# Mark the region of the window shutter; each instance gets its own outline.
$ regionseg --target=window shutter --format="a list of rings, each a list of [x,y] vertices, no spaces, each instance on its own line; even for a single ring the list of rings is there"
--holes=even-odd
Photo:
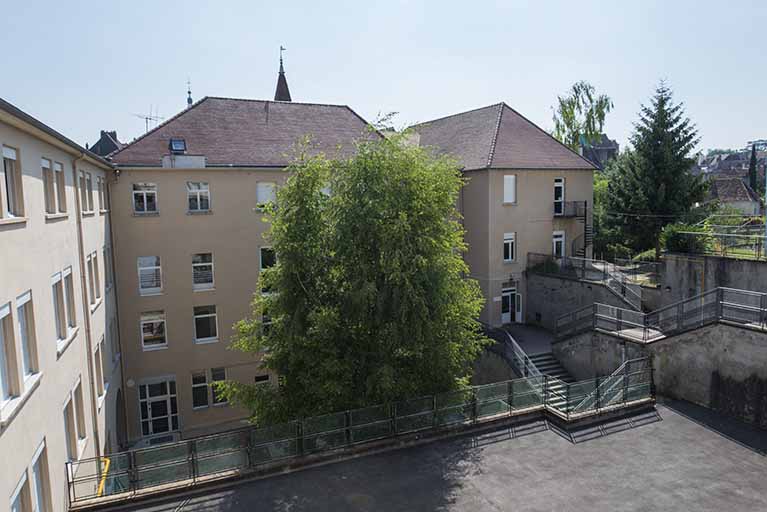
[[[516,175],[504,175],[504,203],[516,203]]]

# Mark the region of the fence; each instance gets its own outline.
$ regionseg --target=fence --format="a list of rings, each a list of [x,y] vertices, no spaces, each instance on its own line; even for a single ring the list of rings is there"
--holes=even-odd
[[[582,404],[605,381],[597,379],[574,383],[566,383],[545,375],[500,382],[416,399],[330,414],[263,428],[252,427],[141,449],[67,463],[69,498],[71,505],[91,500],[121,500],[174,483],[194,484],[203,479],[233,476],[246,471],[255,471],[282,462],[286,464],[298,457],[351,447],[410,433],[436,431],[447,427],[486,422],[538,410],[546,410],[566,420],[575,419],[603,412],[607,408],[620,408],[640,401],[653,399],[652,369],[648,368],[623,375],[619,393],[603,394],[587,405]]]
[[[673,234],[673,240],[668,247],[668,251],[694,254],[713,255],[733,258],[759,260],[767,259],[767,253],[765,253],[765,236],[745,233],[713,233],[680,231]]]
[[[645,343],[723,320],[752,328],[767,330],[767,293],[763,293],[727,288],[716,288],[698,295],[645,314],[640,312],[602,304],[595,304],[576,310],[557,319],[555,326],[555,337],[561,339],[594,329],[600,329],[618,334]]]
[[[507,330],[494,327],[489,324],[482,322],[486,332],[490,336],[503,344],[505,358],[514,368],[520,377],[541,377],[542,373],[538,369],[531,359],[519,345]]]
[[[528,253],[528,271],[536,273],[562,276],[591,281],[601,282],[615,294],[624,300],[630,305],[638,310],[641,309],[642,299],[641,285],[635,282],[616,265],[606,261],[574,257],[555,257],[550,255],[535,253]]]

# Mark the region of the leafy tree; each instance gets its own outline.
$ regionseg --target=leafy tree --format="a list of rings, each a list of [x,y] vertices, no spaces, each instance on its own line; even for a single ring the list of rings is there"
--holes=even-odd
[[[277,254],[277,264],[262,273],[263,284],[271,293],[255,295],[252,316],[237,323],[234,348],[263,359],[262,365],[279,375],[279,386],[262,386],[227,383],[222,389],[233,401],[248,407],[255,422],[265,424],[455,389],[468,384],[473,363],[487,340],[479,331],[477,320],[483,301],[477,282],[462,278],[469,271],[460,254],[466,249],[455,205],[462,182],[457,165],[451,160],[433,157],[422,148],[406,145],[396,136],[392,139],[361,142],[354,157],[344,160],[329,160],[322,156],[300,156],[289,168],[290,176],[267,215],[271,223],[268,236]]]
[[[692,152],[698,141],[696,128],[685,115],[683,104],[673,104],[672,91],[661,81],[649,106],[642,106],[634,132],[629,140],[634,149],[624,152],[613,164],[608,189],[608,209],[619,214],[613,218],[616,225],[634,251],[639,251],[654,247],[656,258],[660,257],[661,247],[660,232],[665,225],[679,220],[689,213],[695,203],[703,200],[706,192],[706,185],[702,178],[693,175],[690,170],[694,163]]]
[[[606,115],[610,112],[613,106],[612,100],[605,94],[597,95],[594,86],[585,81],[579,81],[574,84],[565,96],[558,96],[558,106],[553,115],[554,127],[553,136],[573,150],[578,152],[582,137],[588,144],[597,141],[601,135]]]

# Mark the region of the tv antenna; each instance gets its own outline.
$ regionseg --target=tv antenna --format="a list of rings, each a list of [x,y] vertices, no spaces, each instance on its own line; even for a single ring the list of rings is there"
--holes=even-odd
[[[160,121],[164,120],[164,118],[157,115],[159,112],[153,112],[152,106],[150,104],[149,115],[143,114],[139,114],[133,113],[132,115],[141,119],[145,120],[145,129],[147,133],[149,130],[149,125],[150,121],[156,123]]]

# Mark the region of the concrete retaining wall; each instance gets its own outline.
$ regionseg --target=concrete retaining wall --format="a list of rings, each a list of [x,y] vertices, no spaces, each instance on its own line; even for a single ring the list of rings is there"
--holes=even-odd
[[[658,394],[685,400],[716,409],[767,429],[767,334],[722,323],[708,326],[645,345],[639,344],[601,332],[585,333],[553,345],[553,352],[563,365],[578,379],[590,378],[608,373],[618,367],[624,358],[633,358],[645,353],[651,355],[655,372],[654,377]]]
[[[594,282],[589,282],[555,276],[543,275],[528,273],[526,281],[527,287],[527,299],[526,322],[538,325],[553,331],[555,326],[556,319],[579,308],[598,302],[626,309],[631,309],[629,305],[614,294],[604,285]]]
[[[682,300],[689,297],[717,287],[725,287],[762,292],[767,291],[767,262],[743,260],[714,256],[697,256],[673,253],[664,255],[664,265],[662,269],[661,276],[663,295],[663,305]]]

